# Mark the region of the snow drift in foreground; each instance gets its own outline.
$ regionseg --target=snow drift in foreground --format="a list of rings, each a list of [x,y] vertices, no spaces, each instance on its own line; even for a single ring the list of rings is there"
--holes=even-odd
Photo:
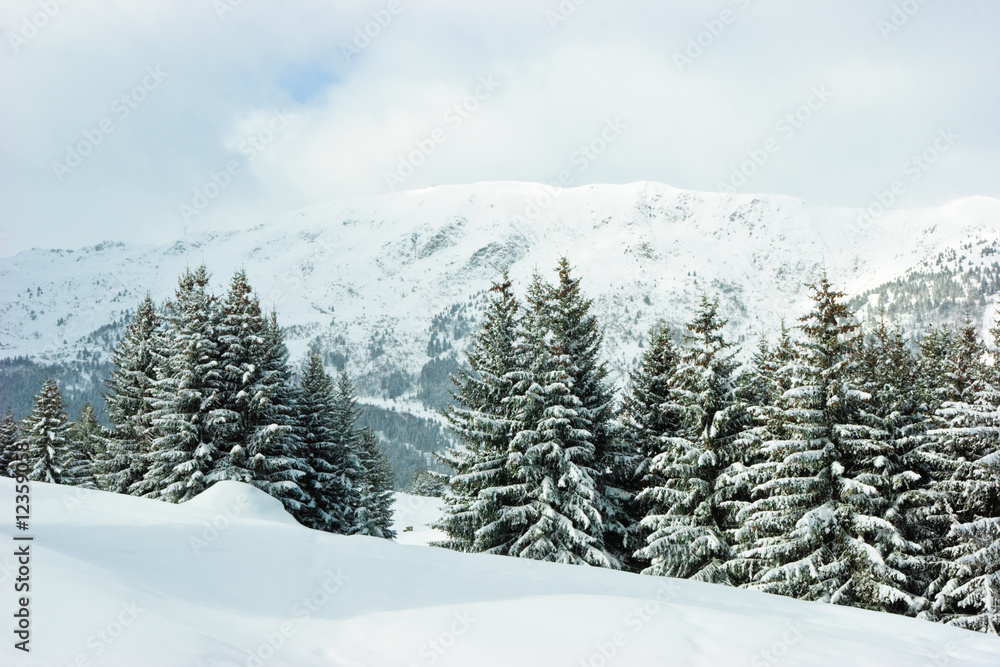
[[[33,483],[31,530],[18,536],[31,535],[31,654],[17,652],[9,628],[0,655],[2,665],[116,665],[127,666],[268,665],[325,666],[492,665],[599,665],[899,666],[1000,665],[1000,639],[912,619],[737,590],[714,585],[399,544],[373,538],[329,535],[299,527],[272,498],[248,486],[225,481],[184,505]],[[10,620],[14,611],[13,480],[1,479],[0,492],[5,507],[1,613]],[[414,525],[410,538],[428,537],[427,516],[437,501],[402,496],[399,526]]]

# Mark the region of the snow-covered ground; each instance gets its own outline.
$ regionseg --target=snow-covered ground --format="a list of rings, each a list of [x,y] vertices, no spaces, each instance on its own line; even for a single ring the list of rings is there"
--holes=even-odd
[[[429,527],[441,516],[443,509],[443,500],[436,498],[418,496],[399,492],[394,494],[394,517],[393,528],[397,534],[396,541],[402,544],[413,545],[426,545],[445,538],[446,534],[439,530]]]
[[[127,667],[253,665],[331,666],[488,665],[595,667],[602,665],[901,666],[999,665],[1000,639],[902,617],[794,600],[705,584],[400,544],[373,538],[336,536],[308,530],[296,524],[271,497],[238,483],[221,483],[183,506],[37,483],[32,486],[30,531],[14,531],[14,483],[3,477],[0,487],[3,508],[0,613],[13,626],[15,571],[12,537],[30,535],[30,654],[14,650],[15,635],[5,629],[0,665],[53,667],[111,665]],[[428,538],[425,526],[440,505],[430,500],[415,505],[399,525],[415,525],[409,539]],[[414,499],[402,495],[401,507]]]

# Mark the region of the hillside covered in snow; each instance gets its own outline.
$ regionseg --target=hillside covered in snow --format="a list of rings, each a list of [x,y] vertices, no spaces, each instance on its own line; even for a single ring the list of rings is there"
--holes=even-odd
[[[169,297],[183,267],[206,262],[221,286],[237,267],[245,267],[266,305],[275,307],[300,351],[317,338],[356,370],[373,371],[393,364],[412,374],[418,374],[434,332],[443,347],[455,337],[454,324],[459,317],[474,318],[484,290],[505,268],[522,285],[534,270],[549,273],[559,256],[569,256],[608,325],[607,355],[618,366],[633,360],[639,340],[658,316],[682,322],[701,293],[719,296],[735,337],[773,329],[778,318],[799,315],[805,293],[803,287],[825,267],[834,283],[854,295],[905,275],[907,271],[940,267],[942,257],[963,269],[992,263],[1000,236],[1000,201],[982,197],[960,200],[942,208],[892,211],[871,221],[854,209],[821,209],[790,197],[689,192],[654,183],[556,189],[537,184],[487,183],[444,187],[347,200],[296,212],[251,230],[223,233],[193,231],[170,246],[144,247],[108,242],[81,249],[35,250],[0,259],[0,354],[55,359],[69,355],[100,327],[119,321],[148,290],[157,302]]]
[[[401,544],[367,537],[347,537],[308,530],[296,524],[276,501],[247,485],[220,483],[183,505],[38,483],[32,484],[32,517],[30,554],[31,653],[24,654],[7,643],[0,651],[3,665],[145,665],[348,666],[423,665],[534,666],[662,665],[841,666],[997,665],[1000,661],[1000,641],[995,637],[892,615],[790,599],[702,583]],[[422,525],[434,508],[431,500],[402,496],[397,510],[402,521]],[[0,478],[2,505],[14,507],[14,480]],[[0,576],[9,584],[16,567],[8,549]],[[12,619],[15,600],[6,594],[0,603],[0,614]],[[14,527],[5,520],[0,531],[9,545]]]
[[[475,331],[490,285],[507,268],[520,294],[535,270],[551,280],[558,257],[568,256],[605,329],[603,352],[619,385],[638,358],[651,326],[661,317],[679,329],[703,294],[720,299],[720,315],[729,320],[726,337],[750,350],[759,335],[775,331],[782,317],[791,323],[806,311],[806,287],[825,267],[835,286],[855,297],[851,306],[869,318],[878,303],[912,332],[931,322],[960,320],[966,313],[989,324],[1000,288],[1000,202],[984,196],[961,200],[939,208],[889,211],[873,219],[861,210],[820,208],[790,197],[692,192],[650,182],[560,189],[538,184],[500,182],[441,187],[342,200],[292,213],[250,230],[223,233],[191,229],[174,244],[139,247],[110,241],[79,249],[29,251],[0,259],[0,410],[26,411],[44,376],[56,376],[69,399],[73,418],[85,399],[98,402],[112,347],[137,304],[147,291],[158,304],[170,297],[184,268],[205,263],[213,276],[213,291],[221,293],[233,271],[244,266],[265,307],[276,309],[296,365],[308,349],[320,351],[329,367],[345,368],[355,382],[368,420],[412,467],[447,438],[439,414],[470,333]]]

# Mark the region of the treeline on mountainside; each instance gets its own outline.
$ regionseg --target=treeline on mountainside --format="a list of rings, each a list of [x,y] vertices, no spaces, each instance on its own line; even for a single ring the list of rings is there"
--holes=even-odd
[[[107,429],[99,424],[92,408],[86,406],[77,422],[69,422],[57,383],[45,381],[30,414],[18,423],[9,410],[0,427],[0,470],[11,476],[21,473],[31,480],[73,485],[176,502],[188,501],[219,480],[233,480],[251,484],[281,501],[289,513],[305,526],[324,531],[392,538],[392,474],[371,430],[360,428],[354,390],[346,374],[331,379],[318,355],[308,357],[295,383],[277,314],[264,314],[243,270],[235,273],[224,298],[208,292],[209,277],[205,266],[183,273],[174,296],[158,310],[147,295],[114,352],[114,369],[106,383]]]
[[[441,547],[686,578],[928,619],[996,635],[1000,625],[1000,324],[989,331],[992,343],[983,342],[969,319],[957,328],[937,327],[923,331],[915,350],[884,317],[864,332],[824,274],[811,286],[812,308],[793,328],[782,323],[776,340],[761,339],[746,363],[739,365],[714,301],[705,296],[680,337],[663,323],[655,327],[623,396],[616,402],[600,357],[601,331],[565,258],[552,285],[536,274],[519,301],[506,275],[493,287],[491,304],[467,351],[468,367],[456,376],[455,404],[444,413],[461,442],[439,455],[451,468],[440,527],[448,534]]]
[[[109,376],[114,367],[110,362],[101,360],[100,355],[85,348],[78,350],[74,359],[46,363],[21,356],[0,359],[0,415],[10,409],[15,416],[24,416],[31,412],[37,393],[44,380],[53,379],[59,384],[69,415],[80,415],[85,405],[89,404],[100,413],[104,410],[104,388],[103,379]]]

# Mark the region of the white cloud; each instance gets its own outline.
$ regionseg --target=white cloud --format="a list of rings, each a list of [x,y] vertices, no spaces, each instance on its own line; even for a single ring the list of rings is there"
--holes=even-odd
[[[430,139],[435,149],[400,187],[496,180],[552,180],[561,168],[574,168],[574,183],[650,180],[710,191],[770,135],[783,115],[803,104],[812,86],[826,85],[834,94],[749,180],[744,190],[790,194],[829,205],[865,205],[941,127],[952,126],[962,137],[907,196],[904,205],[932,204],[971,194],[1000,195],[1000,99],[995,35],[1000,25],[1000,6],[990,2],[927,3],[885,38],[877,22],[893,15],[893,3],[858,0],[680,3],[587,1],[552,30],[546,11],[557,11],[561,2],[401,1],[394,15],[387,0],[361,3],[240,3],[220,18],[211,3],[66,2],[27,39],[24,27],[49,3],[14,0],[0,8],[0,86],[5,91],[0,110],[3,254],[34,246],[73,246],[110,238],[163,241],[192,228],[250,226],[289,210],[347,194],[385,192],[387,173]],[[600,159],[580,171],[570,162],[578,146],[596,137],[607,120],[618,117],[629,126]],[[185,221],[180,212],[234,159],[241,169],[200,214]],[[61,181],[53,167],[108,118],[114,129]],[[142,84],[147,67],[160,67],[168,76],[123,118],[113,111],[114,102]],[[295,117],[251,160],[239,145],[281,111]],[[480,77],[494,77],[497,87],[457,124],[444,115],[476,90]],[[691,40],[702,40],[701,52],[682,68],[676,62]],[[370,41],[351,44],[367,27]],[[343,44],[358,50],[345,58]],[[731,21],[719,28],[724,10]]]

